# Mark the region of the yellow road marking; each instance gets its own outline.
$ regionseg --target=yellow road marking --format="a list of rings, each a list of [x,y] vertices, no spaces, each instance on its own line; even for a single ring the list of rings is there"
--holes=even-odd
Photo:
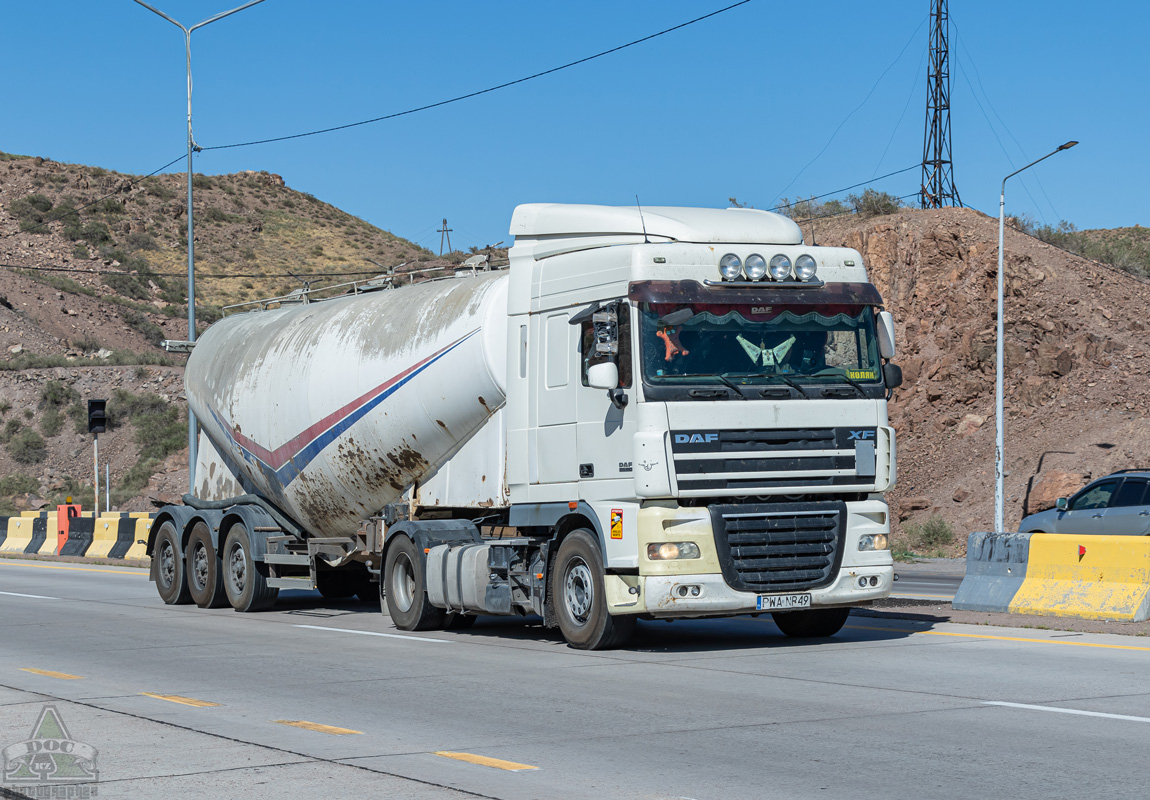
[[[276,723],[308,730],[325,733],[333,735],[341,735],[362,734],[362,731],[347,729],[305,721],[275,720]]]
[[[983,634],[974,634],[940,631],[919,631],[894,628],[862,626],[845,626],[846,628],[912,635],[917,634],[1006,641],[1098,648],[1140,651],[1150,651],[1150,647],[1056,640],[1018,637],[998,636]]]
[[[66,680],[78,680],[85,678],[82,676],[78,676],[65,673],[38,669],[34,668],[19,668],[23,671],[39,675]]]
[[[221,704],[175,695],[164,695],[147,692],[140,692],[141,695],[171,702],[181,704],[197,707],[216,707]]]
[[[539,767],[467,753],[460,752],[436,751],[434,755],[498,769],[509,771],[516,771],[535,770]]]
[[[78,567],[60,566],[56,565],[27,563],[19,560],[9,559],[0,559],[0,565],[7,565],[31,567],[36,568],[109,573],[118,574],[147,576],[148,572],[142,568],[141,571],[132,571]]]

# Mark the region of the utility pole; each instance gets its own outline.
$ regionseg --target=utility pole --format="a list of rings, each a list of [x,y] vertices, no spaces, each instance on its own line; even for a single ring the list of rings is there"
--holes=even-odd
[[[449,252],[452,252],[449,233],[453,230],[447,227],[447,221],[445,217],[442,221],[442,228],[437,231],[441,233],[441,242],[439,255],[442,256],[443,252],[444,237],[446,236],[446,240]]]
[[[930,49],[927,80],[928,88],[922,167],[921,208],[941,208],[947,205],[962,207],[962,203],[954,183],[951,140],[949,52],[949,27],[948,0],[931,0]]]

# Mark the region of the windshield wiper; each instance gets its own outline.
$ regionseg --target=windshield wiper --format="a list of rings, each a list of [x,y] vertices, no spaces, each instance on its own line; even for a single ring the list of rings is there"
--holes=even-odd
[[[737,387],[733,382],[729,380],[725,374],[717,374],[714,376],[725,385],[731,388],[739,399],[747,400],[747,398]]]

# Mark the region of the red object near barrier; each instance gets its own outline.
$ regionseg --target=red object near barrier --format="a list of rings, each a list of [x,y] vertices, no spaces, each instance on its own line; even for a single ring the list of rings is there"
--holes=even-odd
[[[1084,546],[1080,545],[1078,547],[1078,554],[1079,558],[1082,558],[1086,553],[1086,549]]]
[[[81,512],[81,506],[77,504],[65,504],[57,506],[57,543],[56,554],[60,553],[68,539],[70,519],[79,517]]]

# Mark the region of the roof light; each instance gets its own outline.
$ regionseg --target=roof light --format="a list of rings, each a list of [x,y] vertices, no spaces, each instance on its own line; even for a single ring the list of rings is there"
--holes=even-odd
[[[734,254],[726,254],[720,259],[719,266],[719,270],[724,280],[731,281],[737,280],[742,275],[742,265],[738,256]]]
[[[752,254],[747,257],[745,264],[745,273],[747,278],[752,281],[759,281],[766,275],[767,269],[767,265],[765,260],[760,254]]]
[[[785,280],[791,277],[791,263],[788,257],[783,254],[778,254],[773,257],[770,262],[769,267],[771,278],[777,281]]]
[[[802,281],[807,281],[815,276],[817,269],[816,261],[810,255],[804,254],[798,257],[795,262],[795,272],[798,279]]]

